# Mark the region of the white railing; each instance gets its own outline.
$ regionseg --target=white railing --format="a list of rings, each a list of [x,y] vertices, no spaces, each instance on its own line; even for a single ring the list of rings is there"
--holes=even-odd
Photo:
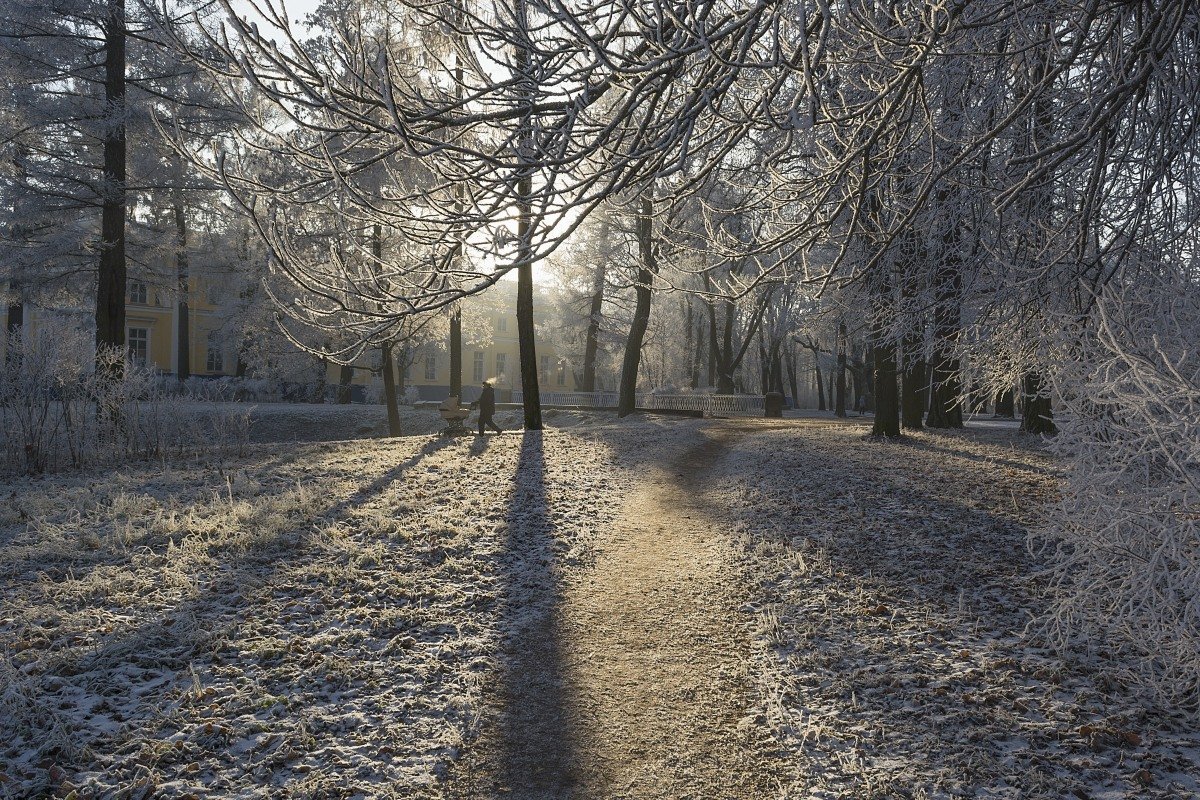
[[[707,415],[720,414],[762,414],[765,410],[763,396],[749,395],[680,394],[647,394],[638,396],[637,405],[643,408],[696,411],[700,411]]]
[[[638,408],[687,411],[700,411],[707,415],[718,414],[762,414],[765,410],[765,398],[760,395],[671,394],[637,393],[635,403]],[[540,398],[543,405],[594,408],[614,408],[618,405],[619,394],[612,391],[594,392],[540,392]],[[513,389],[512,400],[515,404],[523,402],[523,391]]]
[[[584,392],[549,392],[543,391],[539,393],[542,405],[599,408],[616,408],[619,397],[618,392],[610,391]],[[515,389],[512,392],[512,403],[523,403],[523,390]]]

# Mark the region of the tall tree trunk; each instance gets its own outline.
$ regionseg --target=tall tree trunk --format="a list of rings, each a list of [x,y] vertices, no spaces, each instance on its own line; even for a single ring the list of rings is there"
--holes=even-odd
[[[903,351],[904,363],[902,379],[902,426],[910,430],[918,430],[922,428],[925,411],[927,390],[926,367],[924,359],[915,354],[906,346]]]
[[[187,380],[191,375],[190,311],[189,300],[189,264],[187,250],[187,232],[186,211],[183,200],[181,188],[177,188],[174,195],[173,211],[176,230],[176,282],[178,295],[177,308],[176,376],[181,381]],[[182,184],[182,166],[179,167],[179,179]]]
[[[582,392],[596,392],[596,368],[599,332],[602,320],[604,290],[606,279],[606,264],[604,258],[599,258],[593,272],[593,279],[589,310],[589,317],[585,340]]]
[[[770,358],[767,349],[763,344],[761,334],[758,348],[760,365],[760,377],[761,393],[765,394],[771,390],[772,376],[770,370]]]
[[[816,383],[816,390],[818,402],[818,411],[824,411],[828,410],[824,388],[822,371],[820,367],[819,358],[819,349],[813,351],[814,368]]]
[[[382,359],[381,370],[388,424],[389,436],[396,437],[401,435],[401,423],[399,413],[395,371],[395,362],[393,354],[394,344],[386,341],[381,347],[381,353]]]
[[[962,390],[960,366],[956,351],[961,325],[961,304],[962,282],[961,257],[958,251],[961,237],[956,220],[948,219],[942,221],[948,227],[942,237],[943,252],[935,277],[934,337],[929,410],[926,419],[926,426],[936,428],[963,428]],[[941,192],[939,207],[949,208],[949,193]]]
[[[846,410],[857,410],[858,406],[858,399],[864,397],[865,387],[865,381],[862,376],[860,369],[856,367],[852,360],[848,372],[848,380],[847,402],[850,407]],[[865,362],[861,369],[866,370]]]
[[[891,317],[894,312],[894,300],[892,296],[892,285],[887,274],[881,276],[872,309],[872,340],[875,396],[872,435],[893,438],[901,436],[900,422],[899,393],[897,383],[897,370],[896,347],[889,335]]]
[[[532,85],[521,100],[522,115],[518,146],[521,169],[517,184],[517,210],[518,214],[517,237],[518,245],[517,318],[524,424],[525,431],[543,430],[541,411],[538,366],[536,354],[532,267],[532,168],[525,160],[534,148]],[[526,0],[515,0],[516,21],[519,29],[516,64],[519,80],[532,83],[534,77],[529,75],[530,63],[529,23]]]
[[[914,232],[906,236],[907,253],[904,261],[905,275],[901,278],[902,310],[908,321],[904,327],[905,333],[902,340],[901,357],[902,378],[901,383],[901,421],[903,429],[916,430],[922,429],[926,403],[927,377],[924,357],[923,322],[915,307],[918,289],[916,260],[919,256],[918,249],[919,243]]]
[[[6,325],[8,340],[5,345],[5,366],[11,373],[20,368],[22,354],[12,346],[12,339],[22,334],[24,325],[23,287],[19,278],[14,272],[9,279],[8,291],[11,298],[7,306],[7,321]],[[8,230],[10,239],[15,242],[24,241],[26,233],[22,204],[19,198],[27,187],[24,154],[23,150],[12,160],[17,172],[18,198],[14,199],[12,210],[12,220]]]
[[[398,397],[405,395],[407,390],[406,379],[406,374],[410,361],[410,349],[403,345],[400,349],[400,357],[397,364],[397,376],[396,380]]]
[[[539,430],[543,428],[541,413],[538,367],[536,351],[533,294],[531,231],[531,208],[528,198],[531,191],[531,181],[529,177],[523,177],[520,182],[519,193],[522,198],[518,206],[518,237],[520,242],[518,256],[517,319],[524,426],[526,431]]]
[[[341,365],[339,373],[339,381],[337,395],[337,404],[347,404],[351,403],[352,393],[353,367],[348,365]]]
[[[700,372],[704,353],[707,345],[705,333],[706,329],[706,322],[702,319],[697,319],[694,335],[694,349],[689,355],[690,362],[689,383],[690,388],[695,389],[700,386]],[[697,313],[697,317],[702,316]]]
[[[772,390],[782,395],[785,394],[783,363],[781,351],[781,344],[777,339],[771,346],[769,352],[771,363],[771,371],[773,379],[772,384]]]
[[[648,193],[641,200],[641,212],[637,219],[637,237],[639,249],[639,266],[635,288],[636,302],[630,331],[625,347],[619,391],[618,416],[623,417],[633,412],[636,405],[636,390],[642,345],[650,316],[653,283],[657,270],[656,256],[652,234],[653,230],[653,199]]]
[[[835,369],[832,364],[828,369],[826,387],[827,385],[827,406],[830,411],[834,408],[834,394],[836,381],[835,376]]]
[[[394,342],[386,340],[381,346],[381,372],[384,394],[384,402],[387,416],[389,436],[394,437],[401,435],[401,426],[399,413],[395,371]],[[382,224],[376,223],[372,225],[371,238],[372,253],[376,272],[381,271],[383,254],[382,233]],[[454,319],[452,315],[451,326],[453,331]],[[453,348],[453,332],[450,340]],[[452,382],[454,373],[452,367],[451,374]]]
[[[733,370],[731,364],[733,357],[732,352],[733,348],[732,337],[735,312],[735,307],[732,301],[725,300],[725,317],[722,329],[721,343],[718,349],[718,357],[717,392],[723,394],[731,394],[736,392]]]
[[[895,344],[886,338],[886,331],[877,328],[874,334],[873,360],[875,383],[875,412],[872,435],[888,437],[900,437],[899,397],[897,385],[897,372]]]
[[[694,339],[695,331],[693,327],[694,312],[690,298],[685,294],[680,300],[685,324],[685,343],[684,352],[687,358],[685,376],[686,374],[686,380],[690,380],[692,373],[692,355],[694,351]]]
[[[325,396],[327,384],[328,361],[323,357],[317,357],[317,361],[319,368],[315,389],[315,397],[312,398],[313,402],[323,404],[325,403]]]
[[[995,402],[995,416],[1000,417],[1012,419],[1015,418],[1015,392],[1011,388],[998,393]]]
[[[107,14],[104,26],[104,50],[105,72],[104,95],[107,116],[103,141],[101,237],[95,318],[98,355],[101,348],[124,350],[126,342],[126,260],[125,255],[127,195],[126,188],[126,29],[125,0],[107,0]],[[119,360],[112,364],[109,378],[119,378],[123,362]]]
[[[963,420],[961,376],[959,362],[952,348],[958,333],[958,313],[956,304],[954,310],[944,312],[945,325],[935,325],[935,338],[940,344],[936,345],[931,372],[929,409],[926,418],[926,426],[934,428],[963,428]]]
[[[709,338],[707,373],[707,386],[712,387],[716,386],[719,357],[719,352],[717,336],[716,307],[710,298],[706,302],[709,324]]]
[[[838,326],[837,349],[836,358],[837,362],[835,416],[843,418],[847,416],[846,405],[846,397],[847,333],[844,321],[840,321]]]
[[[463,362],[461,305],[456,303],[450,311],[449,330],[449,395],[462,399],[462,384]],[[460,31],[464,30],[463,24],[464,10],[461,0],[457,0],[454,5],[454,12],[451,25],[455,42],[453,80],[455,99],[461,103],[464,97],[464,76],[460,53],[464,44]],[[463,191],[462,184],[456,184],[453,190],[454,198],[453,206],[456,217],[464,212]],[[452,260],[455,268],[459,270],[464,254],[464,242],[460,236]],[[376,257],[381,259],[381,251]]]
[[[451,312],[449,324],[449,359],[450,363],[449,388],[449,395],[462,398],[462,329],[461,310],[456,306]]]
[[[1040,374],[1034,371],[1029,371],[1024,377],[1022,387],[1022,397],[1023,413],[1021,429],[1026,432],[1040,434],[1055,434],[1057,430],[1052,418],[1051,402],[1049,396],[1044,393]]]
[[[799,386],[797,378],[797,357],[794,345],[790,345],[786,363],[791,394],[793,408],[799,408],[799,399],[798,392]]]

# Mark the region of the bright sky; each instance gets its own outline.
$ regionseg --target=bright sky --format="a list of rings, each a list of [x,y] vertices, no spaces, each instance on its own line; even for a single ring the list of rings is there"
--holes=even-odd
[[[301,23],[305,17],[316,9],[320,0],[290,0],[282,4],[275,0],[275,4],[277,8],[281,5],[286,9],[288,17],[295,23]],[[263,19],[254,10],[249,0],[230,0],[231,4],[236,11],[252,19]]]

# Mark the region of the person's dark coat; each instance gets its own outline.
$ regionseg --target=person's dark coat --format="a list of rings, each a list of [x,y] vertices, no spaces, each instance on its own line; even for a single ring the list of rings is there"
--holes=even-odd
[[[485,385],[477,402],[481,420],[490,420],[493,416],[495,412],[495,389],[490,385]]]

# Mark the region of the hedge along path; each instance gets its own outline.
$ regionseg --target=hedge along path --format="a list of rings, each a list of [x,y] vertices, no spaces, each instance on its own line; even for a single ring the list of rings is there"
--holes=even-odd
[[[517,543],[536,564],[521,578],[524,609],[513,609],[498,685],[487,690],[479,737],[456,766],[446,791],[450,797],[546,799],[763,798],[777,795],[770,754],[773,748],[764,719],[755,716],[748,636],[738,620],[738,611],[748,600],[735,578],[735,555],[727,526],[720,525],[705,509],[704,486],[709,467],[727,450],[727,442],[748,432],[740,427],[707,425],[697,429],[692,448],[639,468],[639,486],[627,497],[617,518],[599,528],[589,564],[575,571],[556,571],[535,542]]]

